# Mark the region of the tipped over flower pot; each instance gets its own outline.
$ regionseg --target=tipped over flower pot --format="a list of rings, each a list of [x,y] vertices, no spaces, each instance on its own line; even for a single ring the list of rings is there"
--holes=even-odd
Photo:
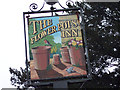
[[[33,60],[34,58],[35,65],[35,69],[40,70],[44,70],[48,67],[49,63],[50,55],[51,47],[49,46],[40,46],[38,47],[32,48]]]

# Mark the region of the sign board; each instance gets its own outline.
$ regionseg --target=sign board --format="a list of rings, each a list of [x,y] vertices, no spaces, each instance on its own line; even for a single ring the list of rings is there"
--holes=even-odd
[[[40,17],[28,18],[28,36],[29,50],[30,66],[31,80],[39,80],[50,79],[65,78],[69,77],[73,78],[79,76],[83,76],[88,74],[86,64],[85,52],[84,45],[83,37],[80,25],[80,23],[78,15],[64,15],[60,16]]]

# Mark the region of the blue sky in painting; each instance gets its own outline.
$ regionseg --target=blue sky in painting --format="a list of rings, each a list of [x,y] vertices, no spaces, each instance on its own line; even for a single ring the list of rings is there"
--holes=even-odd
[[[43,20],[52,19],[52,21],[53,25],[46,27],[48,28],[46,28],[42,30],[47,30],[45,29],[49,28],[53,26],[56,26],[57,30],[58,30],[57,24],[59,24],[59,17],[57,16],[53,17],[49,17],[41,18],[36,18],[36,20]],[[54,42],[57,43],[61,43],[61,32],[60,31],[53,34],[50,34],[54,36]]]
[[[61,32],[59,32],[61,31],[57,32],[51,35],[55,36],[54,37],[54,42],[57,43],[61,43]],[[53,26],[56,26],[58,31],[57,23],[58,25],[59,23],[59,17],[51,17],[51,18],[53,21]]]
[[[61,32],[59,32],[61,31],[57,32],[51,35],[55,36],[54,37],[54,42],[57,43],[61,43]]]

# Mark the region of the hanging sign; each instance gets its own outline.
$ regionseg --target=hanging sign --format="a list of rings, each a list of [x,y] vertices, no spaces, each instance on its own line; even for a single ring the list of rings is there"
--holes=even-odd
[[[44,79],[65,78],[63,77],[73,77],[87,75],[86,62],[84,51],[84,47],[83,38],[80,26],[80,22],[77,15],[67,15],[65,16],[61,16],[45,17],[29,18],[28,21],[28,30],[29,46],[30,64],[31,80]]]

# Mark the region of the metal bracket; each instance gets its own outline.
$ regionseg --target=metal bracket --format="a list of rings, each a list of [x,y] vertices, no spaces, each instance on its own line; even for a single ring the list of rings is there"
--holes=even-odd
[[[46,2],[44,0],[44,2],[41,8],[39,10],[38,8],[38,4],[34,3],[30,4],[29,8],[31,12],[38,12],[42,10],[43,9]],[[69,0],[67,1],[66,2],[67,7],[69,5],[74,5],[74,2],[72,0]],[[57,2],[63,9],[67,9],[61,5],[59,1]],[[54,9],[52,8],[57,9],[53,7],[53,6],[52,4],[50,10],[52,10]]]

